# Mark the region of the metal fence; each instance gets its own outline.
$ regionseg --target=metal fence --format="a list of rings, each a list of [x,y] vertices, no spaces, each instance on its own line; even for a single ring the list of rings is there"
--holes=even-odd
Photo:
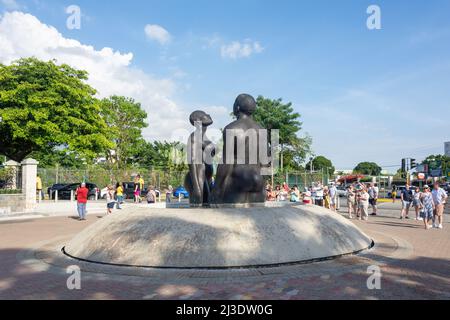
[[[42,181],[43,189],[59,183],[63,184],[87,182],[96,184],[98,188],[103,188],[110,184],[114,185],[118,182],[132,182],[138,174],[144,179],[146,185],[152,185],[160,190],[166,188],[170,185],[175,187],[183,184],[187,171],[175,171],[159,169],[134,168],[132,169],[108,169],[100,167],[91,167],[83,169],[76,169],[56,167],[57,168],[38,168],[38,174]]]
[[[22,171],[18,168],[0,168],[0,194],[20,194],[22,187]]]

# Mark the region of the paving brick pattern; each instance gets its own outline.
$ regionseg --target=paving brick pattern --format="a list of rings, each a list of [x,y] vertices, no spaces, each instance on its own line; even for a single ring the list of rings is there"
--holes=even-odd
[[[250,300],[256,299],[450,299],[450,224],[446,222],[443,230],[424,230],[422,223],[411,220],[399,220],[399,204],[381,204],[380,216],[370,218],[369,222],[354,222],[377,241],[377,248],[364,254],[321,263],[265,269],[218,271],[169,271],[142,269],[107,267],[72,261],[58,253],[61,243],[101,217],[90,216],[88,222],[81,222],[65,217],[0,222],[0,299],[7,299],[226,299]],[[81,290],[68,290],[66,284],[68,276],[65,267],[72,264],[79,265],[82,273]],[[381,290],[371,290],[367,289],[367,266],[378,265],[381,269]]]

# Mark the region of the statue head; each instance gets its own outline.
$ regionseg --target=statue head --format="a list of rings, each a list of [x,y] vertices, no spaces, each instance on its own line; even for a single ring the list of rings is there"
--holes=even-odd
[[[200,122],[201,123],[203,127],[207,127],[214,123],[211,117],[211,116],[203,111],[194,111],[190,116],[190,122],[194,127],[196,122]]]
[[[246,94],[240,94],[236,99],[235,104],[234,102],[233,112],[235,116],[237,116],[241,113],[251,116],[255,111],[256,109],[256,102],[254,98],[250,95]]]

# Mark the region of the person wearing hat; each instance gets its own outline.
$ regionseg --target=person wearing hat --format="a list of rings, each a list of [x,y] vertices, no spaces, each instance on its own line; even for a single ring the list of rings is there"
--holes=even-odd
[[[334,182],[331,182],[329,190],[330,204],[331,210],[336,211],[337,209],[337,190],[336,186]]]
[[[420,200],[422,204],[423,207],[421,213],[421,218],[423,218],[424,223],[427,230],[432,228],[432,225],[429,223],[433,221],[433,214],[435,209],[435,205],[434,203],[432,194],[428,185],[425,185],[424,190],[424,191],[420,196]]]

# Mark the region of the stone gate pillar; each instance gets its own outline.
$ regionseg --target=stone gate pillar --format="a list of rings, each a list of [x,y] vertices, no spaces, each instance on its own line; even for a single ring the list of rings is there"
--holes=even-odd
[[[37,166],[39,162],[33,159],[26,159],[21,163],[22,167],[22,192],[25,196],[25,211],[30,212],[34,211],[36,204],[36,190],[37,170]]]

